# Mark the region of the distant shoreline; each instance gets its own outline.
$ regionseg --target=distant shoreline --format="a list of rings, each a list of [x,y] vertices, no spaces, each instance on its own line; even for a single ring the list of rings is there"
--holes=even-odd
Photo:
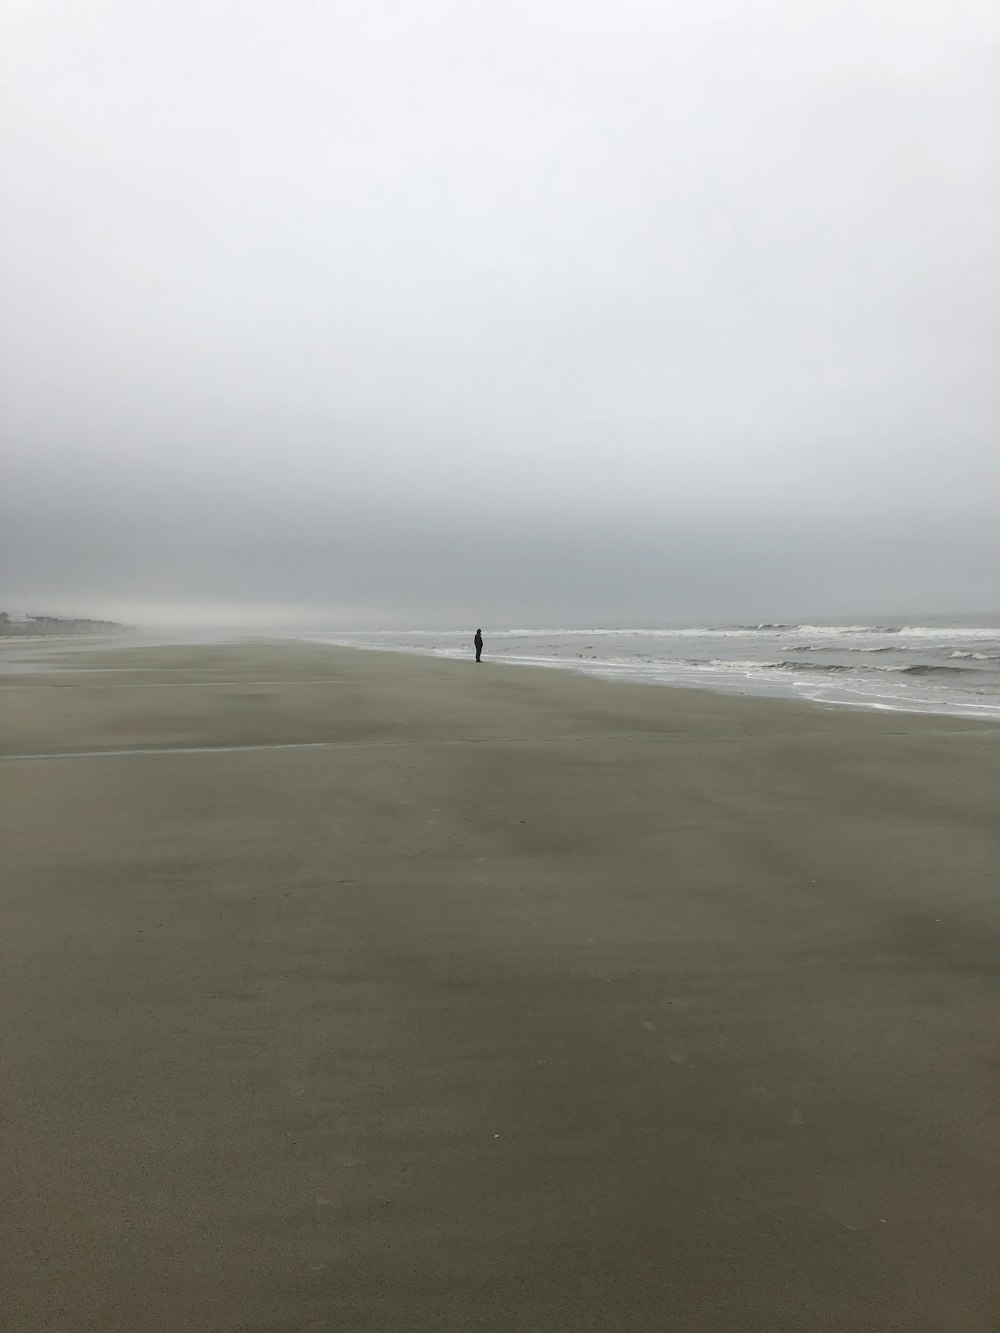
[[[59,635],[64,634],[107,633],[123,630],[128,627],[116,622],[84,618],[62,618],[50,616],[30,616],[23,618],[13,619],[6,613],[0,613],[0,637],[18,638]]]

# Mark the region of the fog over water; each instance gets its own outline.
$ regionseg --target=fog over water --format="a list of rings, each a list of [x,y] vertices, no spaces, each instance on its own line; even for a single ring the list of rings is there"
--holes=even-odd
[[[2,608],[167,623],[415,627],[701,624],[997,610],[1000,567],[998,9],[986,0],[872,0],[649,2],[347,2],[6,0],[2,155]]]

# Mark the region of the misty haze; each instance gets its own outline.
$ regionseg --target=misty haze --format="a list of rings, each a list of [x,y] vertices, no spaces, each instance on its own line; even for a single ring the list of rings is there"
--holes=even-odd
[[[1000,11],[985,0],[510,0],[148,0],[0,0],[5,61],[0,94],[0,786],[6,1059],[3,1250],[11,1333],[988,1333],[1000,1312],[997,1053],[1000,655]]]
[[[787,620],[997,610],[998,533],[996,10],[986,3],[700,5],[516,3],[497,13],[479,3],[134,6],[97,0],[83,9],[60,3],[8,3],[4,130],[4,608],[145,622],[457,627],[476,615],[507,626]]]

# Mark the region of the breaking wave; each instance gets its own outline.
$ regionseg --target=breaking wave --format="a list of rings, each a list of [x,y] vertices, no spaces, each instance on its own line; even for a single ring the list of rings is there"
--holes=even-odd
[[[940,665],[925,663],[920,663],[893,669],[903,674],[926,676],[927,675],[943,675],[972,677],[974,669],[956,666]]]
[[[918,647],[895,644],[878,646],[838,645],[832,648],[831,645],[813,644],[806,645],[786,645],[783,650],[794,652],[828,652],[832,651],[871,654],[875,653],[898,652],[911,652],[920,651]]]
[[[834,637],[845,635],[868,634],[893,634],[901,632],[898,627],[856,624],[848,625],[825,625],[772,622],[764,622],[753,625],[737,625],[720,632],[749,633],[772,633],[776,632],[810,634]],[[703,633],[712,631],[692,631]]]
[[[716,659],[710,659],[708,666],[738,671],[752,671],[775,670],[794,672],[810,672],[826,674],[877,672],[906,675],[938,675],[974,677],[974,670],[966,667],[920,663],[909,665],[866,666],[843,664],[828,664],[815,662],[782,660],[774,661]],[[705,665],[688,658],[690,665]]]

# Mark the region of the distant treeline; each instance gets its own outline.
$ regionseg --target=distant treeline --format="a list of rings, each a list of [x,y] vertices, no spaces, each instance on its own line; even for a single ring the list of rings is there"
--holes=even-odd
[[[45,615],[29,615],[12,617],[9,613],[0,611],[0,636],[24,636],[44,634],[100,632],[122,629],[122,625],[112,621],[83,618],[63,618]]]

